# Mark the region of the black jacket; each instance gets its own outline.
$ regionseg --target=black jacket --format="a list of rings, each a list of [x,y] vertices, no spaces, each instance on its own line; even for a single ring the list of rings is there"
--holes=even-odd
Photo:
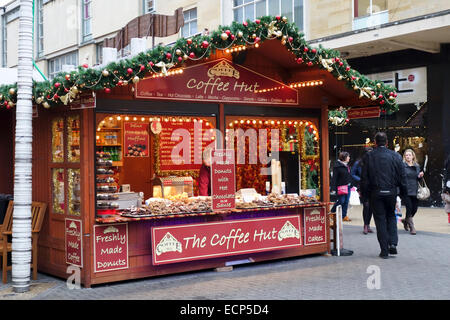
[[[380,147],[376,147],[373,151],[366,154],[363,159],[361,182],[361,191],[364,197],[370,196],[371,192],[376,192],[380,195],[397,195],[399,190],[401,195],[407,195],[405,168],[401,156],[397,153],[382,146]]]
[[[418,186],[418,180],[419,180],[418,176],[420,172],[420,168],[419,165],[416,165],[410,166],[404,162],[406,181],[407,191],[407,195],[410,196],[417,196]]]
[[[338,161],[337,160],[333,168],[333,175],[331,183],[331,186],[332,190],[337,191],[337,187],[343,185],[347,185],[351,184],[352,180],[352,178],[348,167],[343,164],[342,162]]]

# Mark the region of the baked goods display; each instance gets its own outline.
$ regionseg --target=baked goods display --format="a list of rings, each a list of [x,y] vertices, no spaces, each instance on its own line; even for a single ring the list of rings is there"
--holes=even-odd
[[[211,198],[207,197],[195,198],[179,197],[179,200],[174,201],[167,199],[152,199],[140,208],[132,207],[122,211],[122,216],[140,217],[149,216],[153,216],[196,213],[211,212]]]

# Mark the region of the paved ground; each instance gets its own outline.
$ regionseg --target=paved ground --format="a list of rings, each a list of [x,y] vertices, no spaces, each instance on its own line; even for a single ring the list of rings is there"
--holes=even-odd
[[[37,281],[33,281],[29,292],[25,294],[16,294],[12,292],[11,284],[0,284],[0,300],[157,300],[310,300],[314,299],[325,300],[446,300],[450,299],[450,278],[449,274],[450,258],[450,227],[443,209],[428,209],[420,208],[416,218],[417,235],[412,236],[399,226],[399,254],[394,258],[386,260],[378,258],[379,248],[375,233],[366,235],[362,234],[361,207],[352,207],[348,213],[353,222],[344,224],[344,248],[355,250],[353,256],[341,257],[319,255],[237,266],[231,272],[218,272],[210,270],[95,286],[92,288],[68,289],[65,281],[40,273]]]

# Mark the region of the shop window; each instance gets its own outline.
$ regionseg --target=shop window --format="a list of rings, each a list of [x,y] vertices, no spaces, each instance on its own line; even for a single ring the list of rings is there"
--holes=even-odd
[[[80,114],[74,114],[69,116],[59,117],[54,118],[51,122],[51,160],[50,164],[52,196],[52,213],[61,214],[80,215],[80,198],[81,180],[80,161],[81,157],[80,124]]]
[[[352,28],[355,30],[377,26],[389,22],[389,17],[387,9],[387,0],[354,0],[353,7],[354,16]]]
[[[92,20],[91,7],[91,0],[82,0],[82,15],[81,13],[82,19],[82,41],[84,42],[89,40],[92,39],[91,20]]]
[[[289,22],[293,22],[301,29],[303,29],[303,0],[233,0],[233,13],[234,21],[241,22],[248,20],[253,20],[259,17],[268,15],[275,16],[284,16],[288,18]]]
[[[48,62],[49,72],[49,79],[53,79],[58,73],[63,71],[63,65],[70,65],[74,67],[78,65],[78,51],[75,51],[49,60]]]

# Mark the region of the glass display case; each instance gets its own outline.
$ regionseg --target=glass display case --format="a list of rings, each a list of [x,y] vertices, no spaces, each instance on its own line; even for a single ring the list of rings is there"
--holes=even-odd
[[[180,195],[186,193],[188,197],[193,197],[193,178],[189,176],[182,177],[172,176],[168,177],[157,177],[152,181],[153,187],[153,197],[158,198],[167,198],[173,196]]]
[[[57,163],[63,163],[64,161],[64,118],[57,118],[52,120],[52,162]]]

